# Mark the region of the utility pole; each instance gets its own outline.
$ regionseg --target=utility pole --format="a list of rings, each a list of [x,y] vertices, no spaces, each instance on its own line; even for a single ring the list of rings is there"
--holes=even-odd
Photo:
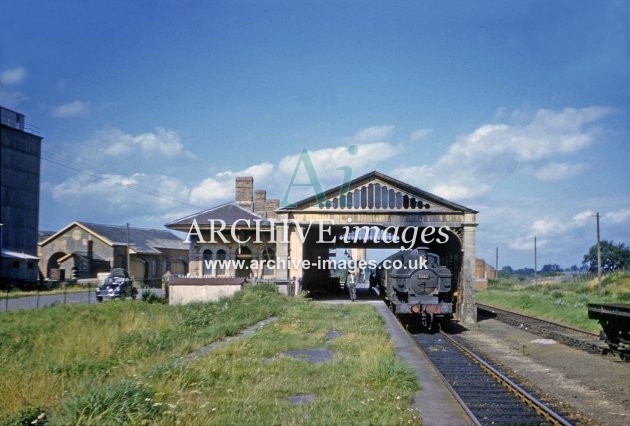
[[[597,261],[598,283],[598,295],[601,299],[602,290],[601,273],[601,261],[600,238],[600,229],[599,212],[596,213],[597,235]]]
[[[495,258],[495,279],[498,278],[498,260],[499,252],[499,248],[497,245],[496,249]]]
[[[128,221],[126,225],[127,237],[127,261],[126,259],[127,266],[126,268],[129,274],[131,275],[130,253],[130,238],[129,225]]]
[[[534,240],[534,280],[535,286],[537,283],[537,238],[535,235]]]

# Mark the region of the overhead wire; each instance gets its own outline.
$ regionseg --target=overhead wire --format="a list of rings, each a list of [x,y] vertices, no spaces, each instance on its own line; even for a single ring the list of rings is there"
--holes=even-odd
[[[98,174],[81,168],[83,165],[58,154],[42,149],[42,155],[39,156],[43,160],[61,167],[63,167],[105,182],[141,193],[167,200],[175,202],[182,205],[199,209],[204,208],[174,197],[155,191],[144,188],[142,186],[135,184],[124,184],[112,178],[110,178],[102,174]],[[52,158],[48,158],[43,155],[44,151],[46,151],[46,156],[51,156]],[[79,183],[81,182],[77,179],[71,179]],[[55,156],[58,159],[53,159]]]

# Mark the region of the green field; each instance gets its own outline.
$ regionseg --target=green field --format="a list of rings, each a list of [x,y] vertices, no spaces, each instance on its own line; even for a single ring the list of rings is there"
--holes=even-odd
[[[545,277],[541,278],[538,284],[527,284],[514,280],[502,278],[490,281],[487,289],[478,291],[477,296],[478,302],[492,305],[538,317],[555,321],[597,332],[600,328],[598,322],[587,318],[587,303],[630,303],[630,272],[617,272],[610,274],[606,274],[602,280],[602,296],[599,298],[597,278],[586,281],[568,282],[545,282]]]
[[[417,387],[413,374],[396,360],[382,321],[370,305],[321,305],[299,298],[288,298],[278,295],[273,287],[260,286],[246,289],[232,298],[213,303],[175,307],[138,301],[116,302],[94,305],[69,305],[0,314],[0,361],[3,367],[0,392],[0,424],[182,424],[402,424],[418,422],[418,413],[409,409],[411,398]],[[277,320],[247,337],[239,338],[183,365],[175,360],[206,344],[233,335],[269,316],[276,316]],[[334,355],[331,361],[315,364],[281,354],[286,351],[324,347]],[[290,404],[288,397],[310,394],[314,400],[305,404]],[[336,330],[340,335],[329,341],[325,335]]]

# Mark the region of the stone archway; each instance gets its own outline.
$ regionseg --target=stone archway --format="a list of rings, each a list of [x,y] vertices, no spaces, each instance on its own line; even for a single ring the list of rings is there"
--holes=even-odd
[[[65,280],[65,270],[59,269],[59,265],[58,260],[68,255],[63,252],[57,252],[49,257],[46,267],[46,278],[54,280]]]

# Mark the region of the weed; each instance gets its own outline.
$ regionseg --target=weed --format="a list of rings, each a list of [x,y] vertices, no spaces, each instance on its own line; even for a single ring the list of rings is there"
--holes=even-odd
[[[80,424],[89,425],[112,424],[139,424],[155,418],[160,414],[161,404],[154,401],[152,393],[142,385],[125,380],[118,382],[88,387],[76,395],[63,400],[58,414],[55,418],[55,423],[64,424]]]
[[[162,297],[161,297],[154,292],[150,290],[147,290],[142,293],[142,299],[144,302],[151,303],[159,303],[163,304],[166,303],[166,299]]]

